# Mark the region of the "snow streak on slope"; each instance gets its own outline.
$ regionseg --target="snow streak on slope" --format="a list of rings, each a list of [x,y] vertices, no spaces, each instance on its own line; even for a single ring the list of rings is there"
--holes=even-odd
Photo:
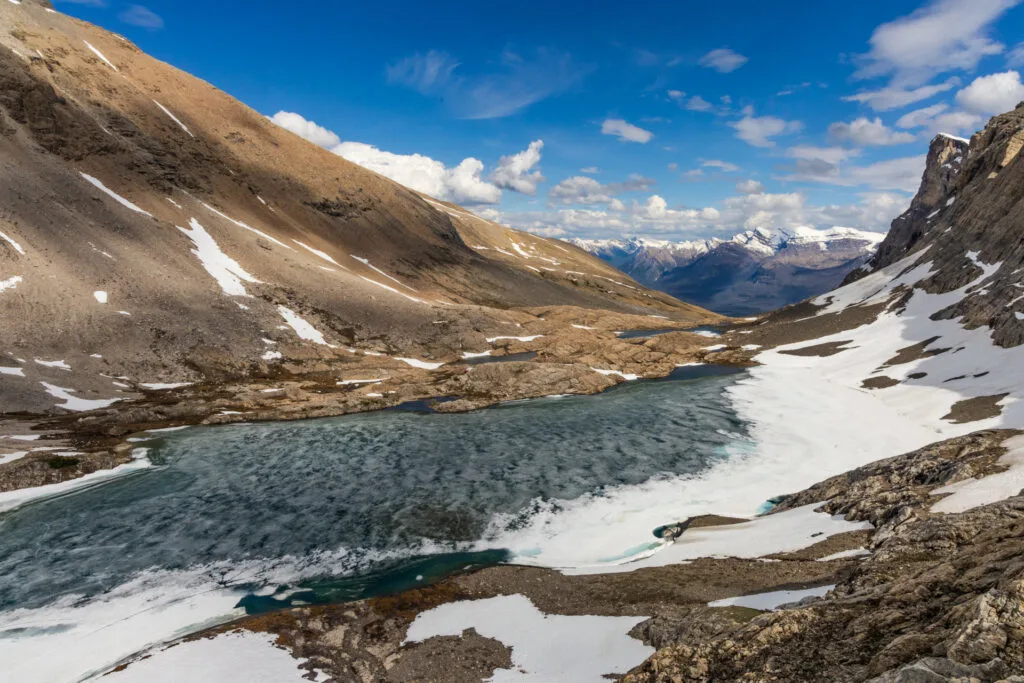
[[[79,173],[82,177],[103,192],[114,199],[119,203],[133,211],[148,216],[153,216],[149,212],[143,209],[106,187],[101,181],[94,177],[84,173]]]
[[[190,222],[190,230],[179,227],[177,228],[188,236],[196,246],[191,252],[198,257],[206,270],[217,282],[225,294],[232,296],[248,296],[242,281],[253,283],[260,283],[257,279],[242,268],[236,261],[225,254],[213,238],[196,219],[192,218]]]

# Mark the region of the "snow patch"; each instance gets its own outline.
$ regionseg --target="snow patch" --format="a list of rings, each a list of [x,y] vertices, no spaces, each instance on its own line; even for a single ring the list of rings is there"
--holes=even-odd
[[[328,345],[322,333],[317,330],[312,325],[290,309],[280,304],[277,310],[285,321],[301,339],[321,345]]]
[[[147,216],[152,217],[152,214],[138,206],[105,186],[101,181],[94,177],[85,173],[80,172],[81,176],[95,187],[114,199],[120,204],[133,211]]]
[[[4,280],[0,280],[0,292],[8,289],[12,289],[16,288],[19,283],[23,282],[23,278],[20,276],[13,276]]]
[[[723,607],[734,606],[745,607],[762,611],[775,610],[782,605],[799,601],[809,597],[822,597],[835,587],[834,584],[814,588],[797,590],[782,590],[741,596],[714,601],[708,603],[708,607]]]
[[[202,202],[204,207],[216,215],[242,228],[268,240],[275,244],[291,251],[295,250],[288,245],[262,231],[252,227],[245,223],[237,220],[225,214],[206,203]]]
[[[16,251],[22,255],[25,255],[26,253],[22,246],[16,241],[11,237],[4,232],[0,231],[0,238],[9,243]]]
[[[122,399],[118,398],[108,399],[84,399],[70,395],[76,390],[61,387],[44,382],[40,382],[48,394],[65,402],[56,406],[70,411],[79,412],[94,410],[108,407]]]
[[[1008,467],[1005,471],[978,478],[958,482],[930,491],[932,495],[951,494],[931,506],[931,511],[939,513],[959,513],[981,506],[997,502],[1019,494],[1024,488],[1024,436],[1009,438],[1003,445],[1008,451],[997,461],[997,465]]]
[[[97,302],[101,304],[106,304],[108,301],[108,293],[105,291],[99,290],[92,293]]]
[[[646,617],[616,617],[548,615],[537,609],[527,597],[517,594],[478,600],[448,603],[419,614],[409,628],[406,643],[419,642],[438,636],[461,636],[464,630],[472,628],[481,636],[494,639],[511,648],[512,669],[497,669],[490,680],[496,683],[536,681],[558,681],[562,683],[598,683],[611,674],[623,674],[654,653],[654,649],[628,636],[629,631]]]
[[[230,296],[248,296],[242,281],[253,283],[261,282],[246,271],[234,260],[226,255],[213,238],[196,219],[192,218],[190,222],[191,231],[177,226],[179,230],[191,239],[196,248],[192,250],[193,254],[198,257],[203,266],[216,281],[224,293]]]
[[[441,362],[430,362],[412,358],[396,357],[394,359],[402,362],[417,368],[429,370],[435,370],[446,364]]]
[[[83,40],[84,44],[98,57],[116,72],[119,71],[117,67],[95,47],[87,41]]]
[[[158,101],[154,100],[152,101],[170,118],[185,132],[191,137],[195,137],[191,132],[174,114]]]

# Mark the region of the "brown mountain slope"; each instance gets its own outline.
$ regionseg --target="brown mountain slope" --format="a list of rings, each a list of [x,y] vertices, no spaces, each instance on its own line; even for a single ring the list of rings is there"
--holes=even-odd
[[[273,374],[281,361],[364,358],[363,351],[406,357],[450,360],[509,329],[508,309],[529,306],[565,306],[669,317],[679,322],[711,320],[714,315],[644,288],[580,250],[484,221],[463,209],[422,196],[297,137],[209,85],[149,57],[121,37],[53,11],[40,1],[0,4],[0,234],[0,353],[7,370],[0,378],[0,410],[42,412],[64,404],[56,387],[76,390],[78,399],[116,399],[137,382],[170,383]],[[111,385],[111,377],[131,377],[129,387]]]

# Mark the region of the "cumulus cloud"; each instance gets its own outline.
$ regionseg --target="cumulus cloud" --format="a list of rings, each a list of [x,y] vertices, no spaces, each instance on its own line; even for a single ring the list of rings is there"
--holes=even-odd
[[[955,100],[962,107],[969,112],[982,115],[995,115],[1011,110],[1019,103],[1024,100],[1024,86],[1021,82],[1020,74],[1016,71],[1011,70],[1006,72],[987,75],[977,78],[969,85],[957,93]]]
[[[485,119],[509,116],[535,103],[561,93],[575,85],[593,69],[579,64],[567,53],[544,49],[538,49],[526,56],[506,50],[497,62],[497,67],[487,72],[462,75],[459,69],[461,63],[445,52],[432,50],[426,53],[417,53],[388,66],[385,72],[389,83],[410,88],[424,95],[441,99],[456,117],[467,119]]]
[[[620,140],[644,144],[650,141],[655,135],[651,132],[629,123],[622,119],[607,119],[602,123],[601,134],[617,136]]]
[[[656,180],[633,173],[626,181],[603,184],[593,178],[585,176],[575,176],[564,179],[552,188],[549,194],[549,198],[552,203],[585,205],[606,204],[611,204],[616,201],[615,196],[628,192],[646,191],[651,189],[656,184]]]
[[[736,191],[743,195],[756,194],[763,194],[765,189],[761,182],[751,179],[743,181],[736,184]]]
[[[618,237],[629,235],[644,235],[675,239],[690,239],[712,235],[731,235],[742,230],[758,227],[773,228],[791,228],[808,225],[822,227],[839,225],[885,232],[894,217],[906,209],[910,200],[908,195],[884,192],[868,192],[858,195],[859,201],[850,204],[828,205],[810,205],[806,196],[800,192],[771,194],[761,192],[729,197],[718,207],[710,206],[699,208],[673,207],[659,195],[652,195],[644,201],[636,201],[616,208],[567,208],[546,212],[534,211],[502,214],[502,222],[514,227],[549,236]]]
[[[332,148],[340,144],[341,140],[335,133],[296,113],[283,111],[279,111],[271,117],[271,121],[281,127],[286,129],[315,144],[328,149]]]
[[[282,127],[352,162],[374,171],[410,188],[440,199],[467,204],[492,204],[500,202],[503,188],[534,195],[538,183],[545,179],[533,168],[539,163],[543,141],[535,141],[524,151],[514,155],[502,157],[490,181],[484,178],[484,163],[470,156],[453,167],[447,167],[441,162],[420,154],[401,155],[382,150],[370,144],[341,140],[335,133],[295,113],[281,111],[269,119]]]
[[[497,168],[491,176],[492,181],[500,188],[505,188],[528,195],[535,195],[539,183],[546,180],[539,170],[532,170],[541,161],[541,150],[544,144],[542,140],[537,140],[530,143],[527,149],[514,155],[500,157]]]
[[[748,62],[748,58],[727,48],[721,48],[710,51],[700,59],[699,64],[702,66],[713,69],[721,73],[729,73],[738,69]]]
[[[745,117],[738,121],[727,124],[736,131],[735,136],[753,146],[758,147],[773,147],[777,144],[772,138],[781,135],[790,134],[801,130],[803,124],[798,121],[788,121],[772,116],[755,117],[749,112]]]
[[[164,28],[164,20],[157,14],[145,6],[134,4],[129,6],[119,14],[119,19],[123,22],[132,25],[153,30]]]
[[[949,105],[942,103],[912,111],[906,114],[896,121],[896,127],[910,129],[922,128],[928,133],[933,135],[942,132],[957,134],[965,133],[972,134],[983,124],[984,119],[979,115],[957,110],[950,110]]]
[[[879,117],[872,120],[865,117],[861,117],[849,122],[837,122],[830,125],[828,131],[829,137],[836,141],[848,143],[857,146],[885,146],[908,143],[916,140],[916,136],[909,133],[896,131],[884,125]]]
[[[714,110],[714,105],[704,99],[697,94],[686,101],[685,108],[691,111],[706,112]]]
[[[973,71],[984,57],[1004,52],[1005,46],[990,37],[991,27],[1009,8],[1019,4],[1021,0],[933,0],[909,15],[878,26],[869,40],[870,51],[859,58],[859,68],[854,77],[860,78],[891,77],[895,85],[916,86],[926,83],[938,74],[953,71]]]

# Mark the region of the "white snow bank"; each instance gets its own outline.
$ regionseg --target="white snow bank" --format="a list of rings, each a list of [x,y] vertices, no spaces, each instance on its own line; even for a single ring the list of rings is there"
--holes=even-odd
[[[480,352],[463,352],[462,359],[468,359],[486,357],[490,356],[493,352],[490,350]]]
[[[502,340],[514,340],[524,342],[528,342],[542,337],[545,335],[539,334],[538,335],[524,336],[498,336],[485,339],[489,343],[493,343]]]
[[[957,513],[1000,501],[1018,494],[1024,489],[1024,436],[1012,437],[1003,443],[1007,451],[996,464],[1009,467],[1006,471],[979,478],[957,482],[931,491],[932,495],[951,494],[931,506],[931,511],[941,513]]]
[[[285,321],[301,339],[321,345],[328,345],[322,333],[317,330],[312,325],[290,309],[282,305],[278,305],[278,311]]]
[[[90,51],[91,51],[111,68],[116,72],[119,71],[117,67],[95,47],[87,41],[83,41]]]
[[[136,205],[130,201],[108,188],[98,179],[85,173],[80,173],[81,176],[97,188],[127,208],[135,212],[152,217],[152,214]]]
[[[224,293],[230,296],[248,296],[242,281],[253,283],[261,282],[250,274],[238,263],[224,253],[213,238],[195,218],[190,218],[190,230],[177,226],[179,230],[189,237],[195,246],[192,252],[198,258],[205,269],[217,282]]]
[[[21,245],[11,237],[4,232],[0,231],[0,238],[9,243],[16,251],[22,255],[25,255],[25,251]]]
[[[390,286],[367,277],[360,275],[362,279],[381,288],[404,297],[417,303],[427,303],[420,299],[404,293]]]
[[[202,202],[204,207],[216,215],[240,227],[274,243],[275,244],[291,251],[295,251],[292,247],[262,231],[252,227],[245,223],[237,220],[225,214],[206,203]]]
[[[6,512],[32,502],[64,495],[87,488],[103,484],[112,479],[126,475],[152,466],[147,456],[147,448],[136,448],[132,453],[133,460],[111,469],[100,470],[75,479],[53,484],[9,491],[0,492],[0,512]],[[5,640],[0,637],[0,645]],[[4,649],[0,646],[0,653]],[[3,624],[0,619],[0,628]]]
[[[25,376],[23,369],[19,367],[6,367],[0,366],[0,374],[14,376],[26,377]]]
[[[544,614],[521,594],[480,600],[449,603],[419,614],[409,628],[406,642],[421,642],[434,636],[460,636],[465,629],[473,628],[483,637],[495,639],[512,649],[511,656],[513,669],[497,669],[491,681],[498,683],[525,681],[558,681],[562,683],[602,683],[608,674],[623,674],[653,654],[655,650],[628,636],[628,632],[646,617],[565,616]]]
[[[370,263],[368,259],[353,255],[349,255],[354,259],[362,263],[383,276],[412,291],[417,291],[416,289],[406,284]]]
[[[615,375],[622,377],[624,380],[631,381],[639,379],[639,375],[630,373],[626,373],[616,370],[593,368],[590,369],[600,374],[608,376]]]
[[[92,293],[97,302],[101,304],[106,304],[108,301],[108,293],[105,291],[99,290]]]
[[[215,637],[174,644],[149,653],[147,658],[137,660],[122,670],[107,674],[100,680],[112,683],[179,683],[183,681],[218,683],[309,683],[303,675],[309,672],[298,668],[303,660],[296,659],[286,650],[276,645],[274,634],[242,631],[219,635]],[[327,680],[324,675],[313,680]]]
[[[182,382],[178,383],[139,383],[139,386],[151,390],[166,390],[179,388],[191,385],[191,382]],[[169,428],[173,430],[178,428]],[[157,430],[149,430],[152,431],[159,431]]]
[[[159,102],[155,100],[152,101],[170,118],[185,132],[191,137],[195,137],[187,127],[170,111],[163,105]]]
[[[311,253],[332,264],[341,268],[348,270],[346,267],[340,264],[328,254],[320,250],[314,248],[298,240],[291,240]]]
[[[822,562],[826,562],[840,559],[844,559],[856,557],[860,557],[870,555],[870,551],[867,549],[862,547],[849,550],[837,552],[817,559],[816,561]]]
[[[73,369],[63,360],[46,361],[38,358],[33,358],[34,362],[39,365],[46,367],[56,368],[67,371],[71,371]]]
[[[335,384],[344,386],[351,385],[372,384],[384,382],[384,378],[371,378],[369,379],[348,379],[339,381]]]
[[[772,554],[799,551],[835,534],[873,528],[869,522],[848,522],[841,516],[833,516],[813,511],[820,503],[815,503],[779,513],[760,517],[747,522],[716,527],[705,527],[687,530],[675,542],[659,544],[647,556],[628,563],[610,566],[585,567],[566,571],[570,574],[584,574],[618,572],[627,572],[646,567],[666,566],[704,557],[729,557],[753,559]]]
[[[595,328],[588,326],[576,324],[574,324],[570,325],[574,328],[578,329],[589,330],[594,330]]]
[[[441,367],[446,364],[443,362],[430,362],[412,358],[398,357],[393,358],[414,367],[429,370],[433,370]]]
[[[0,292],[1,292],[7,289],[13,289],[24,280],[21,276],[13,276],[4,280],[0,280]]]
[[[265,361],[280,360],[283,356],[282,352],[277,351],[267,351],[262,354],[261,359]]]
[[[76,390],[59,387],[42,381],[41,384],[47,393],[56,398],[65,402],[56,406],[70,411],[79,412],[99,409],[107,407],[121,400],[120,398],[104,399],[84,399],[70,395]]]
[[[739,606],[764,611],[775,610],[781,605],[796,602],[808,597],[822,597],[835,587],[834,584],[807,589],[797,590],[782,590],[741,596],[709,602],[708,606],[715,607]]]

